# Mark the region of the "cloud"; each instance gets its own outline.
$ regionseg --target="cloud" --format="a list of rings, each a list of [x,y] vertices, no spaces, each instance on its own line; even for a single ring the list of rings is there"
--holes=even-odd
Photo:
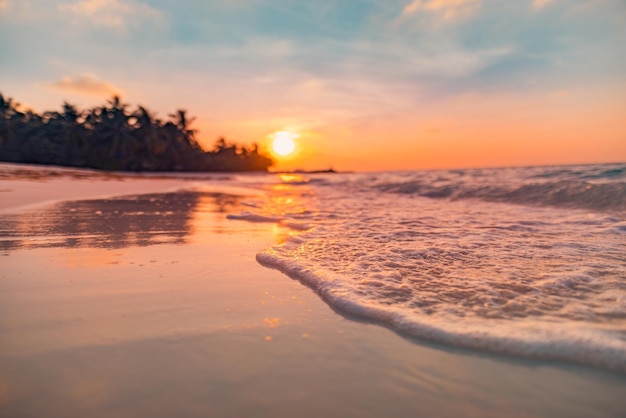
[[[409,60],[413,67],[414,74],[421,76],[436,77],[440,79],[459,78],[464,78],[469,77],[504,58],[512,56],[515,52],[513,47],[502,47],[498,48],[470,51],[464,50],[459,48],[432,54],[416,56]]]
[[[6,11],[10,10],[12,5],[11,4],[9,0],[0,0],[0,11]]]
[[[464,17],[474,12],[481,4],[483,0],[414,0],[403,9],[402,15],[410,15],[421,10],[443,14],[444,19],[453,19],[459,17]]]
[[[216,56],[225,57],[254,57],[255,59],[272,57],[276,58],[287,57],[294,53],[294,48],[291,41],[283,39],[274,39],[252,38],[239,45],[220,46],[215,49]]]
[[[82,0],[72,3],[63,3],[59,4],[58,8],[61,12],[66,13],[79,20],[78,21],[92,24],[99,27],[114,29],[125,30],[132,26],[136,26],[146,20],[159,23],[163,21],[164,17],[164,13],[160,10],[154,8],[146,4],[132,1],[108,0]]]
[[[555,0],[533,0],[533,4],[532,5],[534,9],[538,10],[542,9],[550,3],[551,3]]]
[[[91,96],[108,98],[115,95],[121,95],[121,90],[113,85],[100,80],[92,74],[84,74],[72,77],[70,76],[66,76],[54,83],[49,84],[48,86],[54,89],[60,90],[72,94],[77,94]]]

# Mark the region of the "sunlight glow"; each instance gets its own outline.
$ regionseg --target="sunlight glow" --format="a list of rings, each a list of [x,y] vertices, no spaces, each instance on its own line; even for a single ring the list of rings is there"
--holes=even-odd
[[[293,153],[296,147],[294,140],[299,137],[299,135],[291,132],[283,131],[278,131],[271,135],[272,139],[273,137],[272,148],[274,153],[280,156],[287,156]]]

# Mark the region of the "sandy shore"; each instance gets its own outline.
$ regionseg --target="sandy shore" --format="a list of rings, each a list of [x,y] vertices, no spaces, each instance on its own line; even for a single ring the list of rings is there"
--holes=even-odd
[[[334,312],[309,289],[279,273],[256,264],[255,253],[284,239],[289,231],[270,223],[250,223],[227,219],[226,214],[240,211],[244,198],[227,194],[217,186],[173,192],[184,180],[116,180],[118,187],[105,188],[111,179],[60,178],[6,178],[0,182],[5,210],[0,215],[0,416],[7,417],[293,417],[359,417],[472,416],[619,417],[626,408],[626,377],[583,367],[512,359],[441,347],[407,339],[379,326],[346,318]],[[99,196],[142,192],[150,194],[131,197],[94,199]]]

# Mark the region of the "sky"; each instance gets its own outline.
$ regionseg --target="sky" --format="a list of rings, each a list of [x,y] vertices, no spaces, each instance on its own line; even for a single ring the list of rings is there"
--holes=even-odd
[[[626,162],[626,0],[333,0],[310,2],[291,0],[0,0],[0,92],[39,112],[59,108],[64,100],[84,108],[95,107],[116,94],[133,106],[143,104],[162,118],[180,108],[194,116],[198,139],[208,150],[219,136],[244,144],[255,142],[267,148],[274,132],[285,131],[296,136],[297,148],[293,156],[277,158],[277,169],[393,170],[616,162]]]

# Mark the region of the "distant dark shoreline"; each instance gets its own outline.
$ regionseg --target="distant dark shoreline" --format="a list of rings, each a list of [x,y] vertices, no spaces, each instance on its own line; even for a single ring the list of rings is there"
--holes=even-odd
[[[337,174],[341,172],[339,172],[331,168],[332,169],[320,170],[300,170],[302,169],[287,171],[277,171],[273,173],[280,174]]]
[[[166,122],[154,117],[152,112],[140,105],[133,111],[117,97],[100,106],[87,110],[80,110],[67,102],[63,104],[61,112],[47,111],[40,115],[31,110],[22,111],[19,104],[0,94],[0,161],[5,162],[94,169],[98,170],[132,172],[236,172],[257,171],[266,172],[273,163],[272,159],[260,152],[256,144],[246,147],[219,139],[211,151],[204,150],[195,138],[195,131],[190,126],[194,118],[189,118],[183,109],[170,115]]]

